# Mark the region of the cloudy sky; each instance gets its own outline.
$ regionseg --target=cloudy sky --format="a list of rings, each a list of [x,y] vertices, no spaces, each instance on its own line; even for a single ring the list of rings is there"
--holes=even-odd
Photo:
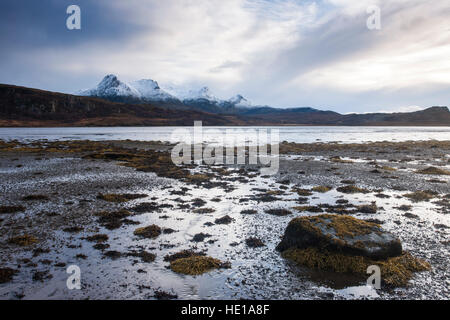
[[[307,106],[343,112],[408,111],[434,105],[450,105],[450,0],[180,0],[27,0],[1,0],[0,8],[0,82],[69,93],[95,86],[106,74],[113,73],[126,82],[147,77],[156,80],[163,86],[173,84],[196,87],[207,85],[215,95],[225,99],[240,92],[253,103],[282,107]],[[81,30],[67,30],[66,25],[66,9],[72,3],[81,7]],[[381,30],[368,30],[366,23],[368,18],[367,7],[377,4],[381,10]]]

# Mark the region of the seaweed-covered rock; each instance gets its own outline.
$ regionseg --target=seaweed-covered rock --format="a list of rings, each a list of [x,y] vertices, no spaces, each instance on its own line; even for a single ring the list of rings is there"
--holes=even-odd
[[[155,291],[155,292],[153,297],[157,299],[158,300],[168,300],[177,299],[178,297],[178,295],[176,294],[174,294],[160,290]]]
[[[202,252],[196,252],[192,250],[183,250],[181,251],[173,254],[169,254],[164,257],[164,261],[171,262],[182,258],[186,258],[196,256],[205,256],[206,254]]]
[[[285,209],[279,208],[281,209],[271,209],[265,210],[266,213],[277,216],[286,216],[292,214],[292,212],[286,209]]]
[[[20,212],[25,211],[25,207],[18,205],[20,206],[0,206],[0,214],[7,214]]]
[[[245,240],[248,247],[253,248],[263,247],[265,246],[264,242],[260,239],[255,237],[250,237]]]
[[[156,255],[152,253],[143,250],[141,251],[133,251],[128,253],[127,255],[133,257],[137,257],[141,258],[142,262],[149,263],[155,261],[156,257]]]
[[[225,269],[231,267],[230,263],[226,262],[225,263],[217,259],[211,257],[205,256],[190,256],[192,257],[182,258],[175,260],[170,263],[170,267],[174,272],[189,275],[199,275],[214,269]]]
[[[105,242],[109,239],[108,235],[104,234],[95,234],[97,235],[90,236],[86,238],[87,241],[100,243]]]
[[[234,219],[227,215],[226,216],[216,219],[215,222],[217,224],[229,224],[233,222],[234,220]]]
[[[385,260],[373,260],[369,258],[360,256],[346,255],[316,248],[296,249],[292,248],[283,252],[282,256],[296,263],[310,268],[335,272],[342,273],[351,273],[363,277],[367,277],[366,271],[369,266],[376,265],[381,268],[382,283],[389,287],[396,287],[407,286],[408,282],[412,277],[414,272],[428,271],[432,268],[429,263],[413,256],[406,252],[397,257],[392,257]]]
[[[40,195],[29,195],[22,198],[23,201],[34,201],[41,200],[45,201],[49,200],[49,197],[45,195],[42,195],[38,194]]]
[[[98,194],[97,199],[103,200],[109,202],[113,202],[118,203],[127,202],[133,200],[147,197],[149,195],[143,194]]]
[[[203,233],[199,233],[195,235],[194,235],[193,239],[190,241],[195,242],[203,242],[204,240],[205,239],[211,237],[211,236],[212,235]]]
[[[422,174],[435,175],[450,175],[450,171],[447,170],[434,167],[428,167],[428,168],[420,170],[419,170],[416,172]]]
[[[404,197],[408,198],[413,202],[426,202],[430,200],[436,195],[428,191],[416,191],[416,192],[405,194]]]
[[[337,215],[325,214],[320,216],[294,218],[289,224],[281,242],[277,247],[277,251],[284,251],[291,248],[303,249],[312,247],[324,249],[333,252],[361,256],[373,259],[384,259],[402,255],[402,246],[400,240],[390,233],[383,230],[379,225],[352,217],[343,215]]]
[[[139,228],[138,228],[134,231],[134,235],[141,236],[139,237],[153,239],[158,237],[161,233],[162,232],[160,227],[156,225],[150,225],[150,226]]]
[[[336,189],[338,192],[348,194],[363,193],[365,194],[370,192],[369,190],[362,188],[360,188],[354,185],[350,184],[345,186],[339,187]]]
[[[118,211],[109,212],[111,211],[105,211],[96,213],[95,216],[99,217],[98,222],[103,226],[109,230],[114,230],[119,228],[124,224],[131,224],[138,223],[128,219],[126,218],[132,216],[132,213],[124,209],[122,209]]]
[[[13,237],[8,240],[8,243],[13,244],[20,246],[29,246],[34,244],[38,242],[38,239],[33,236],[28,234],[26,234],[22,235]]]
[[[9,268],[0,268],[0,283],[4,283],[8,282],[12,280],[14,275],[17,273],[17,270],[16,270]]]

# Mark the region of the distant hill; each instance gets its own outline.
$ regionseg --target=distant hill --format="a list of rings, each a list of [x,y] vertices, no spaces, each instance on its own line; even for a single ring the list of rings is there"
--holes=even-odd
[[[450,126],[450,113],[448,107],[433,107],[420,111],[408,113],[380,113],[358,114],[348,114],[344,115],[330,111],[321,111],[314,109],[306,108],[284,109],[279,109],[269,108],[258,111],[254,111],[244,114],[256,120],[278,122],[285,125],[291,124],[302,125],[323,125],[346,126]]]
[[[424,110],[408,113],[384,113],[362,114],[353,114],[345,115],[341,120],[336,123],[338,125],[350,125],[353,123],[364,126],[381,126],[385,125],[398,126],[412,125],[417,126],[450,126],[450,113],[448,107],[432,107]]]
[[[279,125],[370,126],[450,126],[450,113],[447,107],[434,107],[421,111],[409,113],[396,113],[352,114],[344,115],[330,111],[322,111],[311,108],[298,108],[282,109],[267,107],[249,107],[242,102],[242,97],[236,95],[235,100],[230,99],[228,104],[222,101],[218,104],[203,101],[204,105],[200,104],[203,98],[195,99],[197,106],[189,105],[189,99],[179,100],[174,98],[153,101],[115,102],[104,98],[72,95],[22,87],[12,85],[0,84],[0,126],[4,127],[45,126],[192,126],[195,120],[200,120],[207,126]],[[141,85],[150,86],[156,90],[157,84],[146,82]],[[128,90],[125,86],[120,89]]]

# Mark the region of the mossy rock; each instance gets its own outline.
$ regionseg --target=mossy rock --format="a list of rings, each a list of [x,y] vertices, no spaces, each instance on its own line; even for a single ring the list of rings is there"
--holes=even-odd
[[[23,201],[36,201],[40,200],[45,201],[49,200],[49,197],[45,195],[42,195],[38,194],[36,195],[29,195],[22,198]]]
[[[406,286],[408,282],[412,277],[414,272],[426,271],[431,269],[430,263],[414,257],[410,254],[406,252],[397,257],[392,257],[385,260],[373,260],[369,258],[361,256],[352,256],[311,247],[304,249],[291,248],[282,253],[283,257],[303,266],[313,269],[341,273],[349,273],[359,275],[363,277],[367,277],[366,271],[369,266],[374,265],[379,266],[381,270],[382,281],[386,285],[392,287],[399,287]]]
[[[279,208],[281,209],[269,209],[265,210],[266,213],[277,216],[284,216],[291,215],[292,213],[292,212],[286,209]]]
[[[134,235],[140,236],[140,237],[153,239],[158,237],[161,233],[162,231],[160,227],[156,225],[150,225],[150,226],[139,228],[138,228],[134,231]]]
[[[130,224],[134,223],[132,221],[127,219],[127,217],[132,216],[132,213],[124,209],[120,209],[122,210],[112,212],[106,211],[96,213],[95,216],[99,217],[98,222],[103,225],[103,226],[109,230],[112,230],[120,228],[124,223]]]
[[[164,261],[171,262],[182,258],[186,258],[196,256],[205,256],[206,254],[202,252],[196,252],[192,250],[183,250],[181,251],[173,254],[169,254],[164,257]]]
[[[201,214],[205,214],[214,213],[216,210],[212,208],[200,208],[193,210],[194,213]]]
[[[265,246],[264,242],[260,239],[255,237],[250,237],[245,240],[247,246],[251,248],[256,248],[263,247]]]
[[[211,237],[211,235],[210,234],[206,234],[202,232],[201,233],[195,234],[192,239],[191,241],[194,242],[202,242],[207,238]]]
[[[383,166],[380,168],[386,171],[397,171],[397,169],[393,167],[387,166]]]
[[[430,200],[434,198],[436,196],[432,194],[432,193],[424,191],[418,191],[404,195],[404,197],[409,198],[411,201],[416,202],[425,202]]]
[[[195,175],[188,174],[185,178],[187,181],[195,183],[198,182],[205,182],[211,180],[211,178],[209,175],[203,174],[193,174]]]
[[[192,257],[183,258],[175,260],[170,263],[170,268],[175,272],[188,275],[199,275],[215,269],[226,268],[230,268],[229,264],[223,262],[217,259],[211,257],[205,256],[190,256]]]
[[[330,161],[336,163],[353,163],[353,161],[349,160],[345,160],[340,157],[341,156],[334,156],[330,158]]]
[[[32,235],[24,234],[25,235],[17,236],[13,237],[8,240],[9,243],[21,246],[29,246],[34,244],[38,242],[38,239]]]
[[[345,185],[347,186],[339,187],[338,186],[337,191],[343,193],[347,194],[364,193],[369,193],[370,191],[366,189],[360,188],[354,185]]]
[[[293,209],[300,212],[305,212],[322,213],[323,211],[323,209],[318,206],[298,206],[291,208]]]
[[[141,251],[133,251],[128,253],[127,255],[133,257],[137,257],[141,258],[142,262],[146,263],[150,263],[155,261],[156,257],[156,255],[152,253],[143,250]]]
[[[240,213],[243,215],[254,215],[258,213],[258,211],[253,209],[245,209],[247,210],[242,210]]]
[[[9,268],[0,268],[0,283],[5,283],[10,282],[13,278],[13,276],[19,271]]]
[[[108,235],[104,234],[96,234],[91,236],[90,236],[86,238],[87,241],[100,243],[108,241],[109,238]]]
[[[0,214],[9,214],[14,213],[21,212],[25,211],[25,207],[18,205],[20,206],[0,206]]]
[[[447,170],[434,167],[428,167],[428,168],[416,171],[420,174],[437,175],[450,175],[450,171]]]
[[[143,198],[145,198],[149,195],[143,194],[98,194],[97,199],[103,200],[108,202],[119,203],[127,202],[133,200]]]
[[[235,220],[232,218],[228,215],[227,215],[225,216],[224,216],[215,220],[215,223],[218,224],[229,224],[233,222]]]
[[[379,225],[349,216],[343,215],[324,214],[311,217],[299,217],[292,220],[287,227],[282,240],[277,247],[277,251],[284,251],[293,248],[303,249],[311,247],[325,249],[331,252],[341,253],[362,256],[374,259],[385,259],[391,257],[400,256],[402,253],[402,246],[400,240],[390,233],[383,230]]]
[[[118,211],[109,212],[111,211],[104,211],[95,213],[94,215],[107,222],[107,221],[111,220],[127,218],[127,217],[132,216],[132,213],[124,209],[122,209]]]
[[[313,196],[313,192],[311,190],[299,188],[293,188],[292,191],[297,193],[299,195],[303,197]]]
[[[267,191],[266,194],[269,195],[283,195],[285,192],[281,190],[269,190],[271,191]]]
[[[378,209],[378,207],[375,202],[371,204],[357,206],[357,211],[368,214],[373,214],[377,213]]]
[[[78,233],[84,230],[84,228],[79,226],[69,226],[71,227],[67,227],[63,229],[64,232],[71,233]]]
[[[331,189],[332,191],[332,187],[326,186],[315,186],[317,187],[313,187],[311,190],[315,192],[321,193],[325,193],[330,191]]]

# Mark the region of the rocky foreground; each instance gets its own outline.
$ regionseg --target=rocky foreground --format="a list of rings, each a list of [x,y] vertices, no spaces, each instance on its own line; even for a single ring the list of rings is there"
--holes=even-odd
[[[81,141],[20,143],[16,141],[0,142],[0,171],[2,175],[0,213],[0,297],[4,299],[51,298],[82,299],[88,298],[145,299],[203,298],[216,299],[332,299],[375,298],[448,299],[450,295],[449,273],[446,266],[449,260],[450,192],[450,142],[419,142],[340,145],[336,144],[281,144],[280,172],[275,176],[261,176],[257,166],[175,166],[170,159],[170,145],[153,142],[116,141],[104,142]],[[381,266],[383,282],[381,290],[368,289],[365,285],[367,265]],[[82,273],[82,290],[68,290],[66,269],[69,265],[78,265]]]

